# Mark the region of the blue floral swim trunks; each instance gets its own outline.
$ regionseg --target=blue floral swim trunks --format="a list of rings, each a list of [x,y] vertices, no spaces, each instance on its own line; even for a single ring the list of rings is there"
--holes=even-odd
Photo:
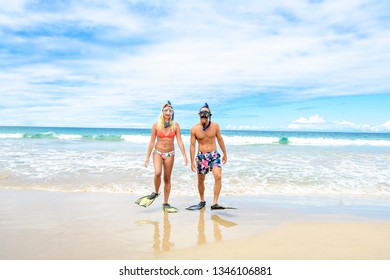
[[[211,151],[213,152],[200,152],[198,153],[196,158],[197,166],[197,173],[200,174],[206,174],[211,170],[214,168],[221,168],[222,166],[220,157],[222,156],[216,151]]]

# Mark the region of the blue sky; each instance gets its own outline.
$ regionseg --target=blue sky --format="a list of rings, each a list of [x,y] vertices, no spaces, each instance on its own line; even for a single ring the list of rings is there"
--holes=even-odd
[[[65,1],[23,0],[0,0],[0,125],[104,127],[150,127],[157,117],[164,102],[169,99],[174,105],[176,119],[183,128],[189,128],[198,121],[197,110],[206,102],[211,106],[214,120],[224,129],[350,131],[390,132],[390,1],[384,0],[302,1],[156,1],[116,0],[106,1],[84,0]]]

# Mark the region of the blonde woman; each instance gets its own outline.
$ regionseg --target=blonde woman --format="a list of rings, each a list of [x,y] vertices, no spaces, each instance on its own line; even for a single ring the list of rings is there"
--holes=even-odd
[[[174,121],[174,112],[172,104],[168,101],[163,106],[159,118],[152,128],[150,141],[144,165],[148,167],[151,155],[153,154],[153,162],[155,174],[154,175],[154,191],[150,195],[139,198],[136,202],[138,205],[146,207],[153,203],[153,201],[160,195],[159,191],[162,179],[163,169],[164,171],[163,179],[164,185],[164,197],[163,210],[168,213],[177,212],[177,208],[171,206],[168,202],[171,189],[171,176],[173,168],[175,155],[175,147],[174,142],[175,136],[180,150],[183,156],[185,165],[187,165],[188,161],[181,135],[180,127],[178,123]]]

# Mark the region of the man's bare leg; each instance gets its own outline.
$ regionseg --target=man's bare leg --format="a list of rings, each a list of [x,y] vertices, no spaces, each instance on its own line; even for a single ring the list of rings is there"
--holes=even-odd
[[[204,186],[205,179],[205,175],[203,174],[198,174],[198,189],[201,203],[202,202],[206,201],[205,200],[204,194],[205,190],[205,184]]]
[[[215,182],[214,185],[214,199],[213,204],[218,204],[218,201],[222,186],[222,168],[213,168],[212,172],[213,172]]]

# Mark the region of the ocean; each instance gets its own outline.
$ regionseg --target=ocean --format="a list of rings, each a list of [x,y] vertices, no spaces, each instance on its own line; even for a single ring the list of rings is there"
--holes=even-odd
[[[223,186],[221,195],[245,195],[252,196],[270,194],[303,195],[324,194],[390,196],[390,133],[296,132],[268,131],[222,131],[228,154],[228,162],[223,167]],[[113,192],[139,194],[149,194],[153,189],[153,164],[145,169],[144,162],[150,137],[150,129],[77,128],[43,127],[0,127],[0,188],[33,189],[67,192]],[[176,144],[175,166],[173,170],[171,195],[197,195],[197,175],[191,171],[190,165],[184,166],[183,158]],[[188,158],[189,158],[189,130],[183,129],[182,133]],[[206,177],[206,195],[211,195],[213,181],[212,174]]]

